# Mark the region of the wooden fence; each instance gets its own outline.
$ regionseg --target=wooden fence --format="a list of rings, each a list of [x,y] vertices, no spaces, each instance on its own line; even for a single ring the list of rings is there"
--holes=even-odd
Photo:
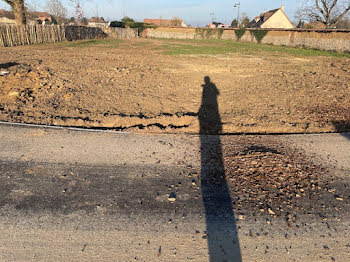
[[[0,47],[24,45],[44,43],[50,43],[64,41],[70,41],[88,39],[93,39],[110,37],[119,38],[137,38],[137,29],[123,28],[107,28],[105,29],[93,27],[75,26],[71,26],[49,25],[45,26],[41,25],[26,25],[22,26],[10,25],[0,25]]]
[[[0,46],[13,46],[30,44],[45,43],[53,42],[64,41],[65,37],[65,32],[64,27],[60,26],[52,26],[30,25],[21,26],[9,25],[0,25]]]

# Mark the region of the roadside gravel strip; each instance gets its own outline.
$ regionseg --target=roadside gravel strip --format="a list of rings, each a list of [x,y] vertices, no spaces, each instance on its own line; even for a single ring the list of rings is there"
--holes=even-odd
[[[221,136],[222,159],[233,208],[234,223],[227,218],[229,213],[224,207],[216,206],[214,212],[207,215],[207,206],[203,205],[201,177],[201,143],[204,139],[198,135],[151,135],[104,131],[100,132],[72,129],[0,124],[0,261],[55,261],[59,260],[80,261],[204,261],[293,261],[350,261],[350,223],[348,216],[350,209],[350,134],[297,135],[279,136]],[[224,242],[224,247],[212,245],[208,255],[208,242],[211,238],[210,229],[217,228],[217,237]],[[220,197],[220,192],[212,191],[212,199],[206,204],[215,203]],[[227,252],[226,245],[235,245],[234,254]],[[210,136],[205,141],[210,144]]]

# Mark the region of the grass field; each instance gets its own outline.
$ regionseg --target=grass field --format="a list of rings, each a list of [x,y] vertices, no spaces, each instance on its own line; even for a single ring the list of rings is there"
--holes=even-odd
[[[164,49],[165,54],[174,55],[211,55],[235,53],[254,55],[258,54],[262,52],[271,54],[272,55],[281,55],[286,54],[294,56],[320,56],[343,57],[350,57],[350,53],[345,53],[312,49],[291,47],[277,46],[250,43],[236,42],[228,40],[213,39],[201,40],[179,39],[157,39],[156,42],[162,43],[160,47]],[[119,44],[126,42],[120,39],[99,39],[97,40],[86,40],[71,42],[67,42],[57,43],[61,46],[72,47],[95,47],[118,48]],[[140,47],[152,44],[152,41],[140,41],[131,45]]]

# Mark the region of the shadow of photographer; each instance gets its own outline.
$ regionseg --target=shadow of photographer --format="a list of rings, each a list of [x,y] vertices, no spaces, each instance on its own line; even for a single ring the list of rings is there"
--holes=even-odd
[[[201,188],[206,220],[208,246],[210,261],[242,261],[235,217],[233,210],[232,201],[226,179],[220,136],[222,132],[222,126],[217,99],[219,92],[215,84],[211,82],[210,77],[206,76],[204,81],[201,106],[199,112],[201,150]]]

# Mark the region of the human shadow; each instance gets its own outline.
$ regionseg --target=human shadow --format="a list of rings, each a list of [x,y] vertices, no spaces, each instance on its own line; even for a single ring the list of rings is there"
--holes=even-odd
[[[337,132],[341,134],[341,135],[349,140],[350,140],[350,119],[348,115],[348,120],[342,121],[334,121],[333,124],[336,129]]]
[[[201,150],[201,184],[202,198],[205,210],[207,233],[208,248],[210,261],[242,261],[235,217],[233,209],[232,201],[226,179],[223,158],[220,136],[222,132],[222,126],[217,99],[219,92],[215,84],[211,82],[210,77],[206,76],[204,80],[201,106],[199,112]]]

